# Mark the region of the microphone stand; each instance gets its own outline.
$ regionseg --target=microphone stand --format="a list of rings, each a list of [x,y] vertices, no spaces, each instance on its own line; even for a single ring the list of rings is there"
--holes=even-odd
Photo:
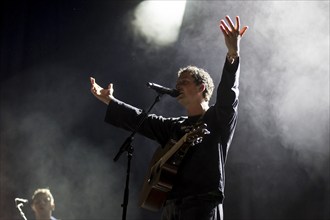
[[[21,216],[24,220],[28,220],[27,219],[24,213],[21,208],[22,207],[25,205],[23,203],[19,203],[17,204],[16,202],[16,206],[19,211],[19,212]]]
[[[132,132],[130,136],[125,140],[116,156],[115,155],[114,161],[116,162],[119,158],[123,152],[127,151],[127,155],[128,161],[127,160],[126,180],[123,203],[121,206],[123,207],[122,220],[126,220],[127,209],[129,196],[129,183],[130,173],[131,161],[133,154],[134,149],[133,148],[132,144],[135,135],[147,117],[149,113],[156,103],[160,101],[160,97],[163,95],[159,92],[153,103],[148,110],[141,119],[138,125]]]

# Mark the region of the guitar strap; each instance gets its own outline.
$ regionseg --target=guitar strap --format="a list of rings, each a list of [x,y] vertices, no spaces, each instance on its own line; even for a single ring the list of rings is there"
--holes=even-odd
[[[205,114],[204,112],[202,115],[200,115],[198,119],[197,119],[195,123],[191,124],[188,125],[190,126],[185,126],[182,128],[180,129],[184,130],[185,133],[187,133],[191,131],[191,129],[195,128],[202,124],[203,121],[202,120]],[[189,121],[189,118],[188,119]]]
[[[172,156],[170,160],[169,160],[171,164],[176,164],[174,165],[179,166],[186,154],[192,145],[194,145],[194,144],[187,141],[187,142],[183,144],[181,148]],[[197,120],[194,124],[187,127],[186,127],[185,131],[186,133],[191,132],[192,129],[199,127],[202,123],[204,121],[202,121],[204,114],[204,112]]]

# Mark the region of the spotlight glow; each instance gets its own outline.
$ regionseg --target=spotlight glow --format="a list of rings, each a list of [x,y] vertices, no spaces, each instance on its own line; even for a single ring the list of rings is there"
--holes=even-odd
[[[139,4],[135,10],[134,13],[135,18],[132,22],[133,26],[138,34],[146,38],[147,42],[162,46],[164,46],[173,43],[177,40],[182,22],[183,17],[186,3],[186,1],[158,1],[144,1]]]

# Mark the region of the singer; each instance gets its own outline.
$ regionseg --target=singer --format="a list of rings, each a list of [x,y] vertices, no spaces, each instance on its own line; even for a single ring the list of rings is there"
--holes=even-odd
[[[150,114],[138,132],[146,137],[156,141],[166,150],[170,140],[176,140],[179,144],[182,136],[188,134],[202,124],[206,124],[209,133],[204,135],[202,141],[189,148],[179,166],[171,189],[166,196],[162,213],[162,220],[176,220],[180,219],[199,220],[223,220],[223,211],[222,206],[224,197],[225,177],[224,169],[228,151],[232,140],[237,121],[239,87],[240,57],[239,52],[241,39],[248,28],[247,25],[240,29],[240,20],[237,15],[235,25],[228,15],[225,20],[221,20],[219,25],[228,51],[225,60],[220,83],[217,90],[216,104],[209,106],[209,101],[214,88],[213,82],[209,74],[203,69],[193,66],[184,67],[178,71],[178,78],[176,82],[176,89],[180,92],[176,99],[185,109],[188,115],[175,118],[167,118]],[[91,77],[91,91],[94,96],[107,105],[105,121],[115,126],[132,131],[145,113],[141,110],[123,102],[115,98],[113,84],[109,84],[108,88],[103,88],[96,83],[95,79]]]

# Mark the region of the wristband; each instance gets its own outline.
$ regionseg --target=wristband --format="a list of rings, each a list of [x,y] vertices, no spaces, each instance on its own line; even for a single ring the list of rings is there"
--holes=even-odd
[[[226,57],[228,61],[232,64],[234,63],[235,59],[239,56],[238,53],[232,54],[227,53]]]

